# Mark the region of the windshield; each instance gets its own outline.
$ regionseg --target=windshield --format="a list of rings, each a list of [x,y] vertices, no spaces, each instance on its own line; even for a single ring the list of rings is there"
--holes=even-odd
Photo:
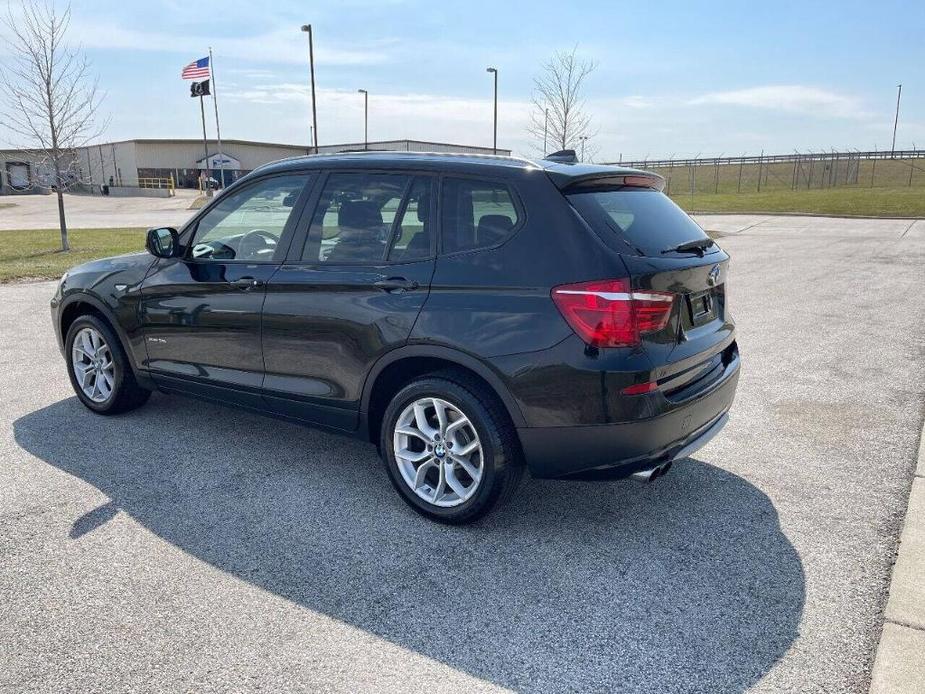
[[[569,193],[567,197],[585,221],[599,233],[615,232],[638,255],[656,256],[683,243],[709,238],[699,226],[667,196],[656,190],[623,187],[611,189]]]

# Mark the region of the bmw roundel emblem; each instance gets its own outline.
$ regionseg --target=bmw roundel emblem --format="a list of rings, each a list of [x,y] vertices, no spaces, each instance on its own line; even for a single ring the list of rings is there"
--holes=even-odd
[[[708,275],[708,284],[711,286],[715,286],[719,280],[720,276],[720,269],[719,265],[715,265],[710,271]]]

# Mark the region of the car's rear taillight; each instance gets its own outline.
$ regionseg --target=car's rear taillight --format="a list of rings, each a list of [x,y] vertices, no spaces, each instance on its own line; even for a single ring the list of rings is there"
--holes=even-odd
[[[628,279],[594,281],[555,287],[550,294],[560,312],[575,332],[587,343],[596,347],[633,347],[639,344],[641,335],[662,330],[668,323],[674,300],[674,294],[666,292],[632,290]]]

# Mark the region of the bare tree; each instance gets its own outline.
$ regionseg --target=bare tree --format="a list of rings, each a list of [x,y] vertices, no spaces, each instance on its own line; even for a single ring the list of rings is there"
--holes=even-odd
[[[48,163],[57,196],[62,250],[69,250],[63,191],[75,178],[73,171],[76,149],[101,133],[102,128],[94,128],[94,122],[102,97],[98,91],[98,80],[90,76],[90,65],[80,49],[70,47],[66,40],[70,19],[70,5],[59,11],[51,0],[24,0],[15,16],[11,7],[3,20],[10,37],[9,48],[12,57],[0,70],[0,93],[5,98],[1,121],[29,149],[34,151]]]
[[[596,63],[578,58],[577,46],[569,52],[556,52],[543,67],[540,75],[534,79],[533,109],[528,130],[538,142],[538,148],[542,148],[544,143],[547,149],[571,149],[580,150],[583,142],[587,151],[592,148],[588,140],[596,134],[592,127],[591,118],[585,113],[582,92],[586,78],[595,70]]]

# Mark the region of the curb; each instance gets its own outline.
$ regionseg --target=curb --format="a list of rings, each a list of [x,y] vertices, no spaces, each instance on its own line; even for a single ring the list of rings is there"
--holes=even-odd
[[[693,211],[689,210],[685,210],[689,215],[732,216],[805,217],[843,219],[893,220],[918,221],[925,218],[920,216],[892,216],[870,215],[828,214],[820,213],[794,212],[745,211],[723,212]]]
[[[8,280],[0,280],[0,287],[5,287],[38,284],[57,281],[61,277],[26,277],[24,278],[19,278]]]
[[[884,624],[873,667],[870,690],[871,694],[911,694],[922,691],[922,684],[925,679],[925,423],[923,425],[906,516],[901,534],[898,555],[894,564],[884,616]]]

